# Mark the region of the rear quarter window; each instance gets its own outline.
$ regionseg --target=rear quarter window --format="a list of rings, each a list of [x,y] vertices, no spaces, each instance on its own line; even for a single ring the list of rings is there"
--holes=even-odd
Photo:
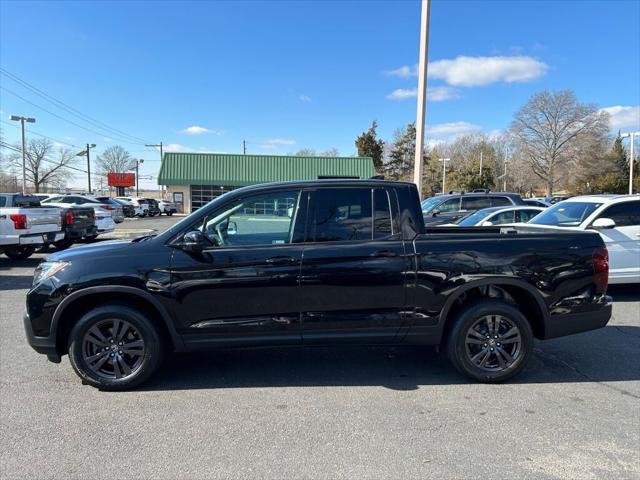
[[[508,197],[502,196],[492,196],[491,199],[492,206],[508,206],[513,204],[513,203]]]

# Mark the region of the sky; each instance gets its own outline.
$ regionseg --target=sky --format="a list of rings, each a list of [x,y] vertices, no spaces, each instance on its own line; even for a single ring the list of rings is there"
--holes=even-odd
[[[159,153],[143,144],[164,142],[166,151],[240,152],[245,139],[248,153],[287,154],[307,147],[320,151],[335,148],[343,155],[355,155],[354,139],[377,119],[380,137],[391,140],[394,130],[415,120],[420,18],[419,1],[92,1],[40,2],[0,0],[0,126],[4,142],[19,142],[18,124],[7,119],[12,114],[35,117],[37,122],[27,127],[28,136],[44,135],[71,149],[95,142],[94,155],[117,143],[128,149],[135,158],[145,159],[140,175],[158,175]],[[614,130],[640,130],[640,1],[475,1],[431,0],[427,120],[430,143],[474,132],[496,133],[507,128],[514,114],[534,93],[543,90],[573,89],[580,100],[608,109]],[[83,179],[75,177],[69,185],[82,187]],[[141,185],[156,186],[154,178]],[[45,97],[27,87],[36,87]]]

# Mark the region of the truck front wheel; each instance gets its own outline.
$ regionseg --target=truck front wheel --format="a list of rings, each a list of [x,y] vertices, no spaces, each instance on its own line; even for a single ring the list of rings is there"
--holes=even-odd
[[[460,372],[477,381],[489,383],[499,383],[516,375],[525,367],[533,352],[533,333],[528,321],[518,309],[506,303],[494,300],[480,300],[469,305],[455,318],[453,326],[448,335],[446,347],[448,357]]]
[[[5,255],[9,258],[13,260],[21,260],[29,258],[35,251],[35,247],[29,246],[23,246],[21,247],[12,247],[5,250]]]

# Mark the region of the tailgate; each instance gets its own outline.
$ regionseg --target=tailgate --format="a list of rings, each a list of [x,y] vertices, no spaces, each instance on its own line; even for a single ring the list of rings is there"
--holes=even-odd
[[[85,229],[94,225],[95,222],[94,217],[94,212],[93,208],[73,208],[69,210],[71,210],[74,215],[74,221],[70,228],[77,229]]]
[[[61,225],[61,209],[49,207],[33,207],[35,208],[21,209],[19,210],[27,215],[29,223],[33,227],[53,224],[58,226],[58,230]]]

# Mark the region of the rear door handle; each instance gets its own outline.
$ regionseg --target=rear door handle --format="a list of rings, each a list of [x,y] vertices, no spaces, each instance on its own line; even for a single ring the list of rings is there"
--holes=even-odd
[[[370,257],[375,257],[373,258],[380,257],[396,257],[397,253],[393,251],[389,250],[380,250],[370,254]]]
[[[292,257],[288,256],[275,256],[269,258],[265,260],[266,263],[270,265],[285,265],[292,264],[296,263],[296,259]]]

